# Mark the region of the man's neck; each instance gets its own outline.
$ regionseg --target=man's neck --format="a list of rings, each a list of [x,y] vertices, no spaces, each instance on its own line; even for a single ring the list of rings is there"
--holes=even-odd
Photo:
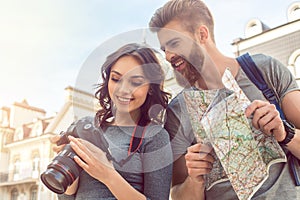
[[[201,72],[199,73],[202,75],[195,84],[195,87],[206,90],[209,89],[216,89],[223,88],[224,86],[222,82],[222,77],[226,69],[229,69],[234,77],[238,74],[239,65],[236,59],[234,58],[228,57],[224,55],[217,50],[215,50],[213,54],[212,52],[205,60],[204,66]]]

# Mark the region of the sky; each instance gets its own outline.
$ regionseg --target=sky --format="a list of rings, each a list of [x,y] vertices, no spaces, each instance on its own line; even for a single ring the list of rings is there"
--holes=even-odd
[[[79,82],[86,81],[88,87],[93,88],[92,84],[98,81],[100,75],[99,68],[91,68],[87,67],[90,62],[99,67],[103,58],[126,37],[129,33],[138,42],[143,42],[143,38],[147,38],[139,31],[148,27],[148,22],[155,10],[164,4],[167,0],[56,0],[0,0],[0,107],[9,106],[15,102],[21,102],[24,98],[32,106],[44,109],[48,114],[58,112],[64,104],[66,86],[78,87]],[[287,23],[287,9],[295,1],[287,0],[263,1],[259,0],[204,0],[212,12],[215,22],[215,37],[218,48],[226,55],[233,56],[231,44],[233,40],[240,37],[244,39],[244,30],[248,21],[252,19],[259,19],[271,28]]]

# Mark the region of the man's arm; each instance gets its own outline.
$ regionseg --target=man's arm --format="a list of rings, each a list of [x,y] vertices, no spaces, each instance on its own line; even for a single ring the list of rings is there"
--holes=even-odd
[[[296,128],[296,133],[293,139],[287,145],[288,150],[299,159],[300,159],[300,147],[299,149],[300,143],[300,103],[299,105],[300,99],[300,91],[294,91],[285,95],[283,99],[282,100],[282,109],[288,121],[289,121],[295,125],[297,129]]]

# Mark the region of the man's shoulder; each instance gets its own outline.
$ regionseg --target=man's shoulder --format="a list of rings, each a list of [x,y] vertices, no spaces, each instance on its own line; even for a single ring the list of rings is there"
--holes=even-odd
[[[181,91],[169,102],[168,107],[169,108],[173,109],[174,108],[180,105],[184,100],[184,92],[192,90],[194,90],[194,88],[186,88]]]
[[[252,54],[251,56],[254,62],[260,64],[264,63],[269,62],[274,59],[273,57],[262,53],[257,53],[259,54]]]

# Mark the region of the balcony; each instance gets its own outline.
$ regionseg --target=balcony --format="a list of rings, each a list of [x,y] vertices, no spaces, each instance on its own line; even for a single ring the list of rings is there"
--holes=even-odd
[[[32,170],[24,172],[20,173],[12,174],[12,171],[10,177],[10,173],[0,173],[0,187],[5,186],[15,185],[29,183],[36,183],[36,185],[39,181],[39,171],[35,170]]]

